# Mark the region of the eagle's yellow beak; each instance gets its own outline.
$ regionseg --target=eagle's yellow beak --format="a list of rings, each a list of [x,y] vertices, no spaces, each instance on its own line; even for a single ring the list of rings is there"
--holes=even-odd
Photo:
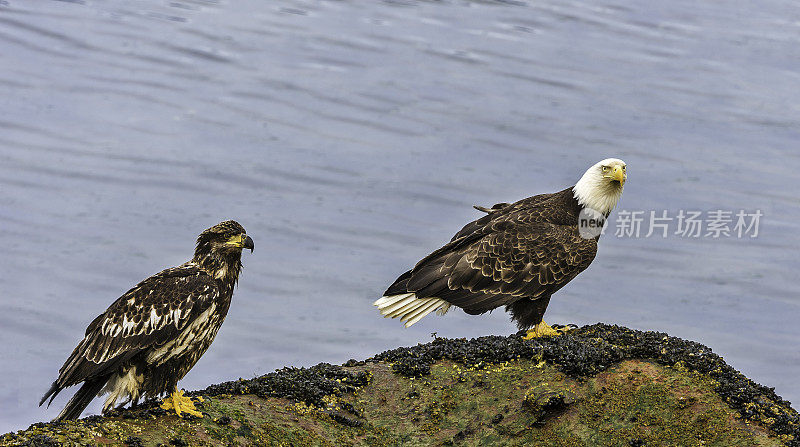
[[[624,184],[626,179],[626,175],[625,171],[621,165],[615,165],[610,173],[605,176],[605,178],[608,178],[614,181],[618,181],[622,185]]]
[[[234,246],[238,248],[243,248],[250,249],[251,253],[254,249],[254,243],[252,239],[245,234],[240,234],[230,238],[226,243]]]

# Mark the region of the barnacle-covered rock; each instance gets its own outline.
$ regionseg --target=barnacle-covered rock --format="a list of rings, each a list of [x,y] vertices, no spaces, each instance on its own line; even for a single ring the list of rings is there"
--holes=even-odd
[[[255,378],[222,383],[187,394],[204,397],[202,418],[180,418],[163,412],[154,401],[107,415],[60,423],[37,423],[25,430],[0,436],[0,446],[48,446],[111,445],[117,446],[198,445],[204,446],[319,445],[462,445],[589,446],[649,445],[800,446],[800,419],[797,412],[772,389],[752,382],[705,346],[656,332],[644,332],[601,323],[572,330],[561,336],[523,340],[519,335],[482,337],[470,340],[437,338],[426,344],[387,351],[364,361],[351,360],[341,367],[324,363],[308,368],[286,368]]]

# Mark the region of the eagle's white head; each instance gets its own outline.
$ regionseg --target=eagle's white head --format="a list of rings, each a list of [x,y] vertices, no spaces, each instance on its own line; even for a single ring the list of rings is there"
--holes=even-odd
[[[627,178],[625,161],[614,158],[608,158],[597,163],[587,170],[573,188],[574,197],[583,206],[597,211],[607,216],[616,205],[623,192],[624,184]]]

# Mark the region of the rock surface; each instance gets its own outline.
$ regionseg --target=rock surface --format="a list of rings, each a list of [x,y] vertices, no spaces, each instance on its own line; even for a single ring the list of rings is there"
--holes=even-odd
[[[525,341],[519,335],[482,337],[474,340],[437,338],[430,343],[387,351],[364,361],[351,360],[341,366],[322,364],[309,368],[285,368],[257,378],[223,383],[190,394],[206,399],[199,407],[205,418],[177,418],[151,402],[104,417],[96,416],[60,424],[38,423],[25,430],[0,436],[0,446],[118,445],[125,446],[331,445],[514,445],[537,446],[800,446],[800,415],[771,389],[750,381],[703,345],[657,333],[599,324],[573,330],[559,337]]]

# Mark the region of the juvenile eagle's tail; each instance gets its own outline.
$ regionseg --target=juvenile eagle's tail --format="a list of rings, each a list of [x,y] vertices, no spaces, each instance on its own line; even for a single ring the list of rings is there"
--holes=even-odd
[[[436,311],[440,315],[444,315],[449,309],[451,305],[446,301],[442,299],[433,297],[425,298],[417,298],[414,293],[405,293],[396,295],[384,296],[373,303],[380,311],[384,318],[393,318],[400,317],[405,323],[405,327],[409,327],[431,312]]]
[[[54,420],[54,422],[77,419],[88,405],[97,395],[102,389],[108,380],[108,377],[102,377],[100,378],[87,380],[69,401],[61,412]]]

